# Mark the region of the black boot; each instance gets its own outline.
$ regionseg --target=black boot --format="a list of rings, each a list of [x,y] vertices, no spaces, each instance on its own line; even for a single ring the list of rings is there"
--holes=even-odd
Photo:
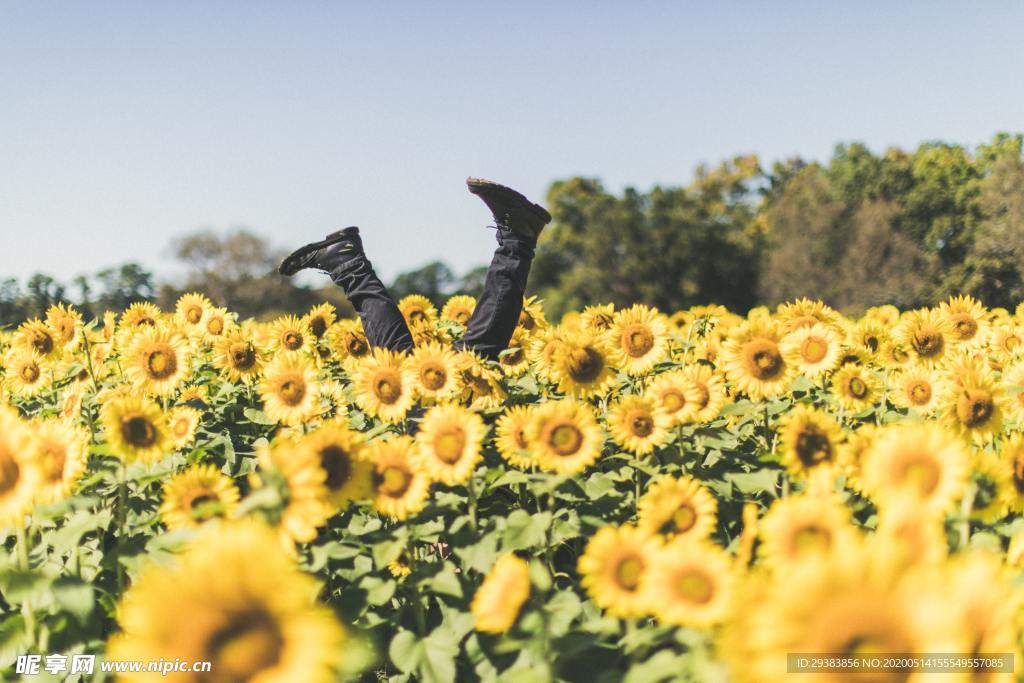
[[[311,243],[299,248],[284,259],[277,270],[283,275],[290,276],[304,269],[315,269],[331,275],[342,266],[348,263],[355,257],[363,255],[363,249],[357,226],[352,226],[328,235],[324,240]]]
[[[469,191],[481,198],[491,211],[498,229],[506,230],[535,243],[543,228],[552,218],[548,211],[537,204],[531,202],[522,194],[510,188],[488,180],[470,177],[466,181]]]

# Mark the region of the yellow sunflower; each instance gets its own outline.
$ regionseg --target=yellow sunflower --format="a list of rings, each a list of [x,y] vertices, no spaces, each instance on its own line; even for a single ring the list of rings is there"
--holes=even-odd
[[[325,482],[327,474],[321,466],[318,453],[309,448],[303,448],[291,439],[279,439],[269,445],[259,445],[256,450],[258,468],[255,482],[261,487],[271,487],[283,503],[283,507],[277,520],[279,535],[286,545],[290,543],[308,543],[316,538],[318,528],[324,525],[334,511],[327,501],[328,497]]]
[[[537,461],[530,449],[526,436],[528,426],[532,420],[534,407],[530,405],[519,405],[508,408],[495,423],[495,446],[502,457],[510,464],[516,467],[527,468],[536,465]]]
[[[201,324],[203,333],[206,340],[211,343],[233,330],[236,326],[235,322],[237,314],[231,313],[225,308],[211,308],[206,311],[205,317]]]
[[[450,485],[463,483],[472,476],[475,468],[482,458],[481,449],[486,430],[483,420],[478,414],[460,406],[434,406],[425,414],[415,438],[418,445],[414,459],[416,465],[434,480]]]
[[[1002,370],[1001,383],[1005,395],[1004,406],[1006,417],[1019,425],[1024,425],[1024,362],[1018,362]]]
[[[507,398],[507,394],[500,384],[502,373],[493,362],[486,361],[470,351],[461,351],[456,354],[456,365],[458,369],[458,381],[462,388],[461,400],[466,403],[474,410],[491,410],[501,408]]]
[[[779,328],[769,320],[747,322],[729,336],[723,345],[722,357],[725,374],[737,390],[742,392],[755,401],[780,395],[787,390],[792,374],[793,366],[786,362],[779,347],[781,339]]]
[[[39,466],[40,479],[35,498],[36,502],[51,503],[64,498],[71,492],[84,472],[86,465],[89,436],[87,432],[66,422],[58,420],[43,420],[32,424],[31,457]]]
[[[793,477],[808,477],[818,471],[831,473],[836,467],[842,434],[840,427],[829,415],[806,404],[798,404],[784,417],[780,430],[780,439],[782,450],[782,462]]]
[[[991,374],[962,366],[951,374],[951,379],[943,402],[945,423],[956,433],[965,438],[980,442],[992,439],[1002,430],[1004,422],[1003,406],[1006,402],[1002,386],[995,381]]]
[[[889,339],[890,325],[874,318],[866,315],[854,325],[850,332],[849,339],[850,344],[863,350],[873,357],[880,353]]]
[[[301,438],[301,447],[312,451],[316,459],[325,473],[324,483],[327,499],[335,509],[345,509],[351,501],[369,500],[373,494],[372,467],[368,461],[368,453],[364,436],[348,428],[344,420],[334,419],[327,422],[320,428]]]
[[[527,333],[521,328],[516,328],[506,348],[499,353],[498,362],[502,370],[507,377],[517,377],[523,374],[528,368],[530,363],[527,351],[530,341]]]
[[[414,348],[407,365],[414,379],[413,385],[415,393],[428,404],[450,400],[461,390],[454,351],[437,343],[429,343]]]
[[[630,375],[636,376],[646,374],[659,362],[665,358],[668,350],[668,325],[663,315],[655,310],[641,304],[636,304],[631,307],[617,312],[608,331],[609,346],[609,356],[611,363]]]
[[[675,370],[657,375],[646,389],[645,394],[650,400],[655,402],[668,417],[672,426],[686,424],[693,421],[693,416],[698,408],[698,402],[702,396],[694,385],[688,381],[686,376],[682,370]]]
[[[555,358],[563,343],[559,328],[549,327],[536,334],[531,341],[528,353],[532,368],[539,378],[545,381],[557,381],[554,374]]]
[[[665,442],[669,435],[670,419],[655,401],[640,395],[623,396],[609,407],[605,420],[609,434],[620,447],[636,455],[647,455]]]
[[[194,528],[211,519],[232,517],[239,500],[239,492],[233,480],[221,472],[214,464],[199,464],[190,467],[174,475],[163,484],[163,499],[160,509],[161,518],[168,529]]]
[[[886,507],[879,516],[876,539],[879,544],[887,544],[890,556],[901,559],[904,564],[942,563],[948,554],[943,516],[922,512],[914,501],[908,498],[903,498]]]
[[[530,595],[530,583],[528,565],[526,561],[512,554],[507,554],[498,558],[474,594],[470,608],[471,613],[475,619],[475,629],[478,631],[497,634],[506,632],[513,626],[523,605]]]
[[[265,367],[263,377],[258,387],[263,403],[264,411],[270,419],[288,425],[295,426],[308,421],[318,413],[319,391],[315,371],[308,361],[294,354],[279,354]]]
[[[1005,517],[1015,494],[1013,479],[1013,472],[1007,463],[990,452],[979,452],[972,460],[973,471],[971,476],[975,492],[971,510],[972,517],[986,523],[993,523]]]
[[[336,313],[336,309],[330,303],[324,302],[313,307],[302,319],[307,325],[310,331],[317,340],[324,338],[325,334],[337,318]]]
[[[417,327],[431,326],[437,321],[438,315],[438,311],[431,301],[422,295],[415,294],[411,294],[402,298],[397,305],[410,328]]]
[[[201,420],[201,413],[196,409],[186,406],[178,406],[169,411],[167,415],[170,433],[173,440],[175,449],[182,449],[194,443],[197,429]]]
[[[294,315],[279,317],[271,324],[269,338],[271,352],[298,353],[310,352],[316,339],[308,323]]]
[[[925,366],[915,366],[907,368],[894,376],[890,398],[894,404],[900,407],[914,410],[923,415],[931,415],[939,408],[942,397],[949,391],[945,380],[935,371]]]
[[[645,532],[630,526],[615,527],[607,526],[601,528],[588,542],[578,561],[578,570],[581,575],[580,583],[593,601],[610,615],[620,618],[635,618],[649,613],[648,601],[641,589],[645,574],[653,563],[661,544]]]
[[[147,302],[136,302],[127,307],[120,317],[118,324],[119,331],[125,331],[132,332],[139,328],[156,326],[163,319],[163,314],[157,306]]]
[[[31,434],[27,426],[5,407],[0,406],[0,527],[22,526],[24,522],[24,515],[29,512],[40,483],[44,478],[39,461],[34,457],[31,445]]]
[[[380,513],[399,520],[406,519],[423,508],[429,493],[430,479],[424,472],[415,465],[415,443],[411,437],[403,435],[375,441],[370,446],[370,461],[373,465],[374,507]]]
[[[591,408],[586,404],[570,399],[541,403],[535,408],[532,422],[527,426],[526,439],[530,449],[543,469],[565,475],[570,475],[581,472],[595,462],[600,455],[604,439],[604,435]]]
[[[369,356],[372,351],[359,320],[341,320],[331,327],[327,334],[328,345],[335,356],[350,373],[360,360]]]
[[[250,384],[258,379],[263,367],[263,352],[250,337],[239,328],[234,328],[214,341],[212,363],[229,381]]]
[[[44,360],[55,360],[60,357],[63,350],[63,345],[56,332],[40,319],[32,319],[21,324],[16,330],[11,343],[12,348],[19,350],[27,354],[36,354]]]
[[[150,400],[136,395],[120,395],[112,398],[103,404],[100,414],[100,420],[104,427],[105,439],[114,454],[125,461],[155,462],[163,457],[173,449],[173,442],[166,416],[157,404]]]
[[[345,632],[333,613],[316,600],[321,588],[313,578],[301,572],[287,552],[277,544],[273,531],[255,522],[209,525],[174,565],[148,565],[121,600],[116,613],[121,630],[107,645],[110,659],[149,661],[209,661],[216,680],[270,683],[327,683],[335,680],[344,649]],[[162,679],[158,673],[143,679]]]
[[[651,483],[639,502],[637,527],[652,536],[661,535],[670,538],[707,539],[716,527],[717,500],[698,480],[685,474],[678,478],[662,477]]]
[[[803,327],[809,327],[819,323],[835,328],[839,324],[841,317],[836,311],[821,301],[802,298],[791,302],[787,302],[779,305],[775,315],[782,325],[785,333],[788,333]]]
[[[476,306],[477,301],[475,297],[467,295],[455,295],[448,299],[442,309],[440,316],[442,319],[456,322],[464,326],[466,326]]]
[[[415,379],[409,367],[406,355],[380,348],[375,348],[370,356],[361,361],[353,377],[354,398],[356,403],[363,411],[387,423],[397,423],[402,421],[414,401],[415,387]]]
[[[73,307],[62,304],[54,304],[47,309],[46,316],[46,325],[53,331],[56,341],[62,346],[62,350],[66,352],[72,352],[76,350],[84,338],[82,320],[81,316]]]
[[[125,353],[122,364],[126,379],[134,383],[136,388],[152,395],[167,396],[173,393],[188,375],[190,359],[189,345],[183,338],[167,329],[160,327],[151,327],[137,333]]]
[[[856,528],[852,525],[848,509],[833,495],[813,495],[803,494],[777,499],[759,523],[761,542],[759,549],[760,556],[769,567],[780,570],[808,563],[811,558],[821,558],[843,550],[858,540]]]
[[[647,609],[662,624],[702,629],[711,627],[723,621],[727,616],[732,595],[733,565],[731,556],[723,550],[712,544],[685,539],[676,539],[654,553],[649,567],[643,572],[641,586]]]
[[[1007,357],[1013,357],[1020,353],[1024,348],[1024,328],[1018,325],[1011,323],[1003,323],[995,326],[992,330],[990,336],[990,346]]]
[[[943,360],[953,342],[953,332],[951,322],[935,309],[918,309],[904,314],[901,321],[894,334],[896,340],[911,356],[916,361],[933,367]]]
[[[692,421],[698,423],[710,422],[718,417],[727,400],[725,383],[721,376],[708,365],[701,363],[688,366],[682,370],[682,374],[687,394],[694,397],[693,404],[694,411],[691,416]]]
[[[947,302],[943,302],[939,307],[938,312],[948,323],[953,341],[961,347],[980,348],[986,345],[990,331],[990,326],[986,318],[986,309],[981,303],[969,296],[965,295],[950,298]]]
[[[841,343],[838,333],[820,322],[809,326],[802,326],[786,335],[779,344],[779,349],[785,362],[810,379],[815,380],[834,369],[839,361],[841,353]]]
[[[5,360],[6,370],[5,383],[8,390],[15,396],[28,397],[34,396],[51,386],[50,369],[44,358],[35,352],[23,350],[14,350]]]
[[[1009,497],[1008,504],[1009,509],[1014,512],[1024,512],[1024,434],[1016,433],[1004,439],[1000,443],[999,457],[1010,472],[1010,484],[1012,488],[1012,493]]]
[[[587,331],[595,335],[600,336],[611,329],[615,320],[615,305],[610,303],[602,305],[593,305],[585,307],[580,314],[579,321],[581,330]]]
[[[603,337],[584,333],[564,337],[554,354],[551,375],[558,383],[558,389],[562,393],[580,398],[585,398],[604,394],[615,380],[615,373],[610,364],[608,356],[608,347]]]
[[[543,303],[535,296],[530,297],[524,297],[523,304],[518,320],[517,327],[521,328],[530,333],[532,333],[548,326],[548,323],[543,310]]]
[[[939,514],[948,512],[963,493],[968,477],[968,456],[961,441],[937,424],[929,422],[891,425],[879,431],[863,456],[862,479],[864,489],[883,510],[893,499],[908,497],[919,505],[922,510]]]
[[[209,299],[202,293],[194,292],[183,294],[177,301],[175,307],[175,314],[181,323],[187,327],[193,329],[202,330],[201,324],[207,313],[213,306]]]
[[[859,412],[871,407],[881,400],[882,383],[873,371],[859,364],[848,364],[841,367],[833,376],[831,381],[833,393],[839,404],[844,408],[851,411]]]

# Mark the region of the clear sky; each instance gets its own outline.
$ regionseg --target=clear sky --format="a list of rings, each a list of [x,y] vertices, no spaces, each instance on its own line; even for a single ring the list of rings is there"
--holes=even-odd
[[[493,245],[486,209],[463,188],[466,175],[491,176],[540,200],[550,181],[578,174],[601,177],[609,188],[687,183],[696,164],[756,151],[765,161],[795,155],[822,160],[838,141],[864,141],[875,149],[941,139],[975,145],[998,131],[1024,129],[1023,3],[1015,2],[598,2],[206,2],[0,2],[0,278],[44,271],[61,279],[133,259],[166,276],[175,272],[166,247],[171,237],[201,228],[249,227],[281,246],[296,245],[348,224],[360,225],[371,257],[385,278],[442,257],[460,271],[487,261]]]

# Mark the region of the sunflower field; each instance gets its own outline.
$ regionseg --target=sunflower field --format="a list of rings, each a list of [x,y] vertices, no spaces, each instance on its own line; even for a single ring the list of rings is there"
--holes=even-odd
[[[1024,310],[990,309],[965,296],[913,312],[882,305],[853,320],[817,301],[801,300],[741,316],[714,305],[666,314],[644,306],[594,306],[548,322],[540,301],[527,300],[511,344],[496,363],[452,348],[476,302],[455,296],[440,310],[418,295],[399,302],[417,343],[409,355],[371,348],[357,320],[338,320],[329,305],[269,322],[243,320],[191,293],[167,313],[145,302],[89,322],[65,305],[0,335],[0,676],[16,678],[15,660],[25,654],[97,655],[99,661],[209,661],[210,673],[121,674],[123,680],[299,682],[336,681],[788,681],[788,654],[1014,653],[1019,671],[1024,601]],[[842,680],[1015,680],[1014,673],[979,670],[940,675],[909,671]],[[25,680],[112,680],[99,670],[89,675],[40,674]],[[801,674],[806,683],[837,679],[832,673]]]

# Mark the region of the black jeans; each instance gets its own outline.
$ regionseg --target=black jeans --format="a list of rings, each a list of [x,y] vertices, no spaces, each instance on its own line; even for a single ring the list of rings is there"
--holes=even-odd
[[[493,360],[506,348],[517,325],[522,306],[528,275],[534,252],[534,242],[499,228],[497,234],[498,245],[486,276],[482,293],[468,322],[466,334],[455,345],[457,349],[466,349]],[[362,321],[367,340],[371,346],[402,351],[410,350],[414,343],[406,322],[396,304],[364,255],[360,253],[332,274],[333,281],[343,289]]]

